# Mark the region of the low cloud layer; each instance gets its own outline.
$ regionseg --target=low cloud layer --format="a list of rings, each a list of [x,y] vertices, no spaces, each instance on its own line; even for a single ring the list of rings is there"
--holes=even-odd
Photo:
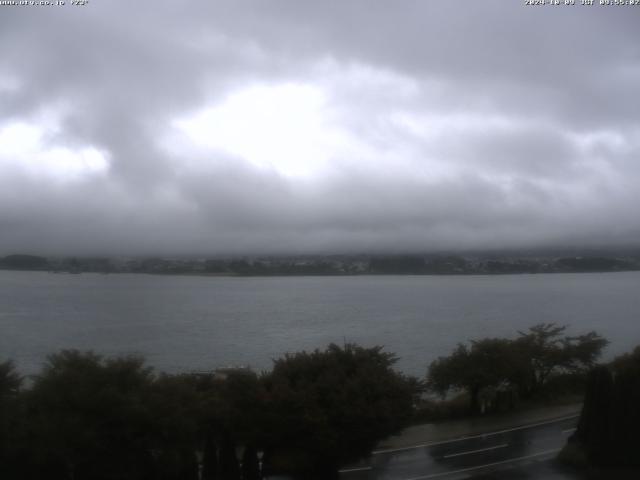
[[[91,1],[87,7],[0,6],[0,179],[0,254],[26,251],[55,254],[183,254],[383,251],[629,245],[640,245],[640,94],[640,8],[592,5],[527,7],[520,2],[368,2],[231,1],[183,3],[164,1]]]

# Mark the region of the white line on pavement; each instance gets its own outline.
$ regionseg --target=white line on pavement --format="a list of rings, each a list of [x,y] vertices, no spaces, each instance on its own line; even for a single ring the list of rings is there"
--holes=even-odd
[[[580,414],[575,414],[573,415],[536,423],[501,430],[497,431],[479,434],[447,440],[397,448],[376,450],[372,452],[372,455],[377,455],[397,452],[429,447],[457,442],[467,440],[491,436],[530,428],[538,426],[556,423],[567,420],[578,418]]]
[[[366,466],[368,467],[361,467],[345,469],[342,469],[337,472],[341,473],[345,473],[361,471],[365,471],[372,470],[372,467],[370,466]]]
[[[574,428],[570,428],[568,429],[562,430],[562,434],[563,432],[564,434],[573,432],[577,429],[575,427]]]
[[[491,463],[447,472],[443,472],[407,479],[405,480],[422,480],[453,475],[494,466],[515,462],[527,459],[534,458],[559,452],[561,449],[553,449],[521,457]]]
[[[501,448],[505,448],[509,445],[505,443],[505,444],[479,449],[467,451],[462,452],[453,454],[445,455],[442,457],[446,459],[451,458],[477,453],[484,452]]]

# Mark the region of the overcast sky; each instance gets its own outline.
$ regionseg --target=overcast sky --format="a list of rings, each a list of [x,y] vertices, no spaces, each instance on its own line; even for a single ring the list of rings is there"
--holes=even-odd
[[[0,6],[0,253],[87,254],[174,254],[420,251],[514,247],[640,245],[640,6],[524,6],[524,1],[290,0],[141,1],[91,0],[82,8],[67,2],[65,6]]]

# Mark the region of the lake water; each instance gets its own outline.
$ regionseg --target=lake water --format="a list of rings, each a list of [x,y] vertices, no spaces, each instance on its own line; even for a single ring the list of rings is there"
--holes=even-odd
[[[132,274],[60,274],[0,271],[0,359],[13,358],[22,373],[35,373],[48,354],[64,348],[90,349],[103,354],[142,354],[157,369],[173,372],[208,369],[228,365],[249,365],[258,370],[270,368],[271,360],[285,353],[324,347],[331,342],[356,342],[364,346],[381,345],[400,356],[397,368],[409,374],[424,375],[429,362],[438,356],[448,354],[458,341],[491,336],[509,336],[539,322],[556,322],[570,326],[569,333],[580,333],[595,329],[611,341],[606,353],[607,359],[640,344],[640,272],[589,274],[556,274],[484,276],[387,276],[242,278],[226,277],[163,276]]]

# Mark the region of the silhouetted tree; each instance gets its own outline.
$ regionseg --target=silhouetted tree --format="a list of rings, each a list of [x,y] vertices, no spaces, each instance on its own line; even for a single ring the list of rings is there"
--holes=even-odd
[[[205,480],[239,480],[241,473],[245,480],[259,478],[257,450],[265,451],[265,470],[302,474],[304,478],[330,478],[336,475],[338,466],[370,451],[377,441],[400,429],[413,413],[413,401],[421,383],[392,370],[396,358],[378,347],[368,349],[348,344],[343,347],[332,345],[325,350],[289,355],[275,361],[273,371],[259,376],[248,370],[229,371],[223,378],[216,375],[154,375],[141,359],[132,357],[110,359],[92,353],[70,350],[51,355],[29,389],[21,391],[19,378],[10,362],[0,363],[0,456],[3,480],[115,480],[196,480],[199,470]]]
[[[197,475],[197,463],[194,456],[196,451],[204,448],[204,441],[200,421],[202,416],[203,404],[201,396],[197,389],[193,378],[187,375],[170,375],[162,374],[148,386],[145,405],[151,423],[148,433],[148,445],[154,454],[155,466],[156,471],[161,472],[161,478],[169,480],[179,480]]]
[[[257,450],[254,445],[248,445],[245,450],[243,454],[242,463],[242,480],[261,480],[259,476],[259,467],[257,454]]]
[[[28,398],[33,444],[29,447],[38,452],[41,461],[33,464],[35,478],[105,479],[109,478],[132,479],[147,479],[151,469],[151,457],[147,440],[151,422],[145,406],[146,393],[152,379],[151,372],[139,358],[124,358],[105,360],[95,354],[72,351],[64,351],[50,357],[41,374],[36,377]]]
[[[469,394],[470,408],[471,412],[475,413],[480,411],[479,397],[482,390],[489,387],[498,387],[508,382],[516,373],[516,357],[512,342],[506,339],[491,338],[478,341],[472,341],[470,347],[460,343],[449,357],[441,357],[431,363],[428,372],[428,385],[430,389],[444,395],[452,389],[459,389],[464,390]]]
[[[529,397],[538,392],[546,383],[550,375],[559,372],[585,372],[594,365],[608,341],[592,331],[580,336],[563,336],[567,326],[559,326],[553,323],[541,323],[529,328],[528,332],[519,332],[520,336],[515,342],[515,348],[519,355],[519,365],[521,369],[516,381],[522,396]]]
[[[325,351],[301,352],[275,360],[273,371],[264,378],[269,396],[269,422],[266,430],[272,433],[268,446],[270,465],[305,473],[306,477],[332,478],[340,464],[368,453],[379,440],[399,430],[412,414],[416,383],[394,371],[392,367],[397,358],[392,354],[383,352],[381,347],[363,348],[349,343],[342,347],[332,344]]]
[[[640,444],[638,437],[640,430],[640,347],[636,347],[633,352],[619,357],[608,366],[600,366],[593,369],[589,375],[583,408],[577,430],[571,441],[580,445],[584,450],[590,463],[601,466],[624,467],[640,467],[640,459],[638,455]]]
[[[484,388],[517,388],[521,396],[530,397],[540,392],[546,385],[550,377],[557,374],[582,372],[586,374],[589,368],[593,366],[608,342],[593,331],[576,337],[562,336],[567,328],[551,323],[542,323],[534,326],[514,340],[497,338],[470,341],[470,347],[460,343],[451,355],[439,358],[430,364],[427,375],[427,382],[430,390],[444,395],[452,390],[464,390],[469,394],[471,412],[478,412],[480,408],[479,397]]]
[[[11,360],[0,363],[0,401],[3,401],[8,398],[15,397],[18,393],[23,380],[21,376],[16,372],[14,363]]]
[[[19,472],[22,461],[24,460],[20,458],[20,452],[17,444],[25,439],[21,438],[24,419],[19,400],[20,388],[22,384],[22,378],[16,371],[13,362],[9,361],[0,363],[0,467],[9,474]]]

